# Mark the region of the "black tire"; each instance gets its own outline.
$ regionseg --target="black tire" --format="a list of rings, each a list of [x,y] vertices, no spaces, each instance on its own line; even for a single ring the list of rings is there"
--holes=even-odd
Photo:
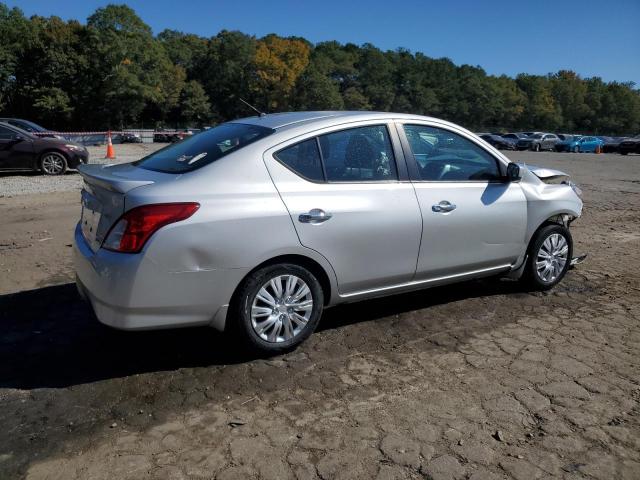
[[[622,155],[626,155],[629,153],[625,151],[623,151],[625,152],[621,151],[620,154]]]
[[[576,153],[580,153],[580,149],[579,146],[576,146],[573,148],[573,152]]]
[[[62,153],[55,151],[48,151],[41,154],[39,165],[41,171],[46,175],[55,176],[64,174],[68,168],[68,163],[66,157]]]
[[[535,150],[533,151],[540,152],[541,149],[540,144],[535,144],[533,149]]]
[[[573,243],[571,234],[568,228],[561,225],[551,224],[543,227],[538,230],[532,239],[528,250],[525,271],[523,275],[522,280],[530,287],[537,290],[547,290],[552,288],[562,280],[568,270],[572,256],[573,250]],[[548,281],[542,279],[536,268],[538,254],[544,242],[554,234],[561,235],[565,240],[568,246],[566,261],[558,275]]]
[[[231,308],[232,318],[230,318],[230,333],[239,340],[251,351],[269,355],[277,355],[291,350],[308,338],[316,329],[322,314],[324,302],[323,290],[319,282],[311,272],[300,266],[293,264],[278,264],[265,267],[255,271],[247,277],[236,293]],[[269,341],[260,336],[254,328],[251,315],[253,303],[260,289],[269,281],[283,275],[292,275],[304,281],[309,288],[313,303],[311,312],[308,321],[294,337],[287,340],[277,341]]]

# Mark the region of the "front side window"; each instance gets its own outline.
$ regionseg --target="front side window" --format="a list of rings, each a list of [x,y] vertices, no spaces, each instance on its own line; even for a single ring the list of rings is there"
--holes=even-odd
[[[429,181],[488,181],[500,179],[500,173],[496,159],[484,149],[467,139],[453,132],[438,128],[419,125],[404,125],[404,129],[411,151],[416,162],[420,180]]]
[[[193,136],[162,149],[134,163],[136,166],[150,170],[168,173],[185,173],[200,168],[242,148],[273,133],[273,129],[248,124],[232,123],[226,123]]]
[[[397,180],[398,176],[390,139],[386,126],[382,125],[377,125],[347,129],[321,136],[319,140],[327,178],[328,182],[364,182]]]

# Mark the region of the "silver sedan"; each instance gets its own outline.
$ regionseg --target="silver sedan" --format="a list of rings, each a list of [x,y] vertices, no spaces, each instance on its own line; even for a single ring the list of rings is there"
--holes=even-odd
[[[561,172],[517,165],[471,132],[442,120],[406,114],[354,112],[301,112],[265,115],[224,123],[127,165],[83,165],[82,216],[75,230],[74,254],[79,292],[90,302],[100,322],[122,329],[145,329],[205,325],[228,331],[251,347],[273,354],[293,348],[314,332],[324,308],[343,303],[488,276],[507,276],[525,281],[533,288],[550,289],[563,278],[572,260],[572,240],[568,225],[581,214],[580,190]]]

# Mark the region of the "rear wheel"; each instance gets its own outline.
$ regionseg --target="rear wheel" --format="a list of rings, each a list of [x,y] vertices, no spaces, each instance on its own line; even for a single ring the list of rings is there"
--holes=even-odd
[[[529,285],[537,289],[546,290],[551,288],[561,281],[569,267],[572,253],[572,238],[568,228],[561,225],[547,225],[539,230],[532,240],[528,253],[527,264],[523,280],[527,281]]]
[[[232,325],[234,332],[250,349],[269,354],[277,354],[291,350],[311,335],[316,328],[322,314],[324,300],[322,288],[314,275],[305,268],[292,264],[279,264],[262,268],[252,273],[245,281],[237,294],[234,307],[235,321]]]
[[[43,173],[47,175],[60,175],[65,173],[67,169],[67,162],[65,156],[58,152],[45,152],[42,156],[40,163],[40,167]]]
[[[580,152],[580,148],[578,146],[574,146],[573,151],[574,153],[578,153]]]

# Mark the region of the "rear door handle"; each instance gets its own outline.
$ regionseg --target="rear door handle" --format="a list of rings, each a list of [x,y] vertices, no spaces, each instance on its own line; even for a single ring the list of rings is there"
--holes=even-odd
[[[298,218],[299,222],[304,223],[319,224],[327,221],[332,218],[332,214],[328,213],[321,209],[315,208],[308,212],[300,214]]]
[[[432,206],[432,211],[438,213],[447,213],[452,211],[456,209],[456,204],[452,204],[448,201],[444,200],[442,201],[441,201],[437,204]]]

